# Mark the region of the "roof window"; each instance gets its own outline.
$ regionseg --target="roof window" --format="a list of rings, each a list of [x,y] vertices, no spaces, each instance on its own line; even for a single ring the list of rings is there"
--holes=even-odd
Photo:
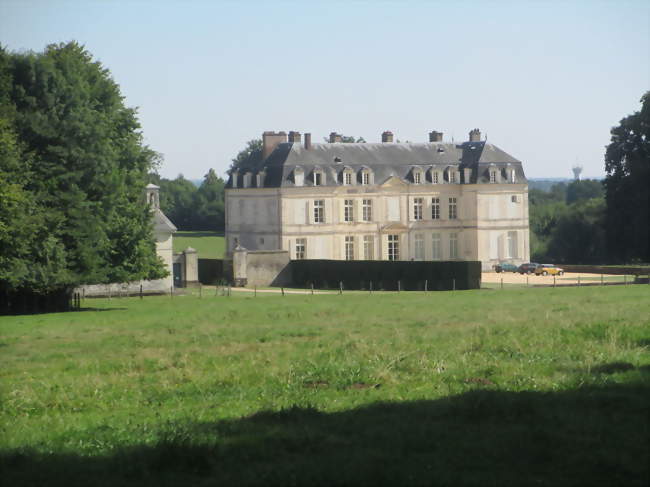
[[[337,163],[341,163],[342,161],[342,159],[341,158],[337,156],[338,157],[334,157],[334,162]]]

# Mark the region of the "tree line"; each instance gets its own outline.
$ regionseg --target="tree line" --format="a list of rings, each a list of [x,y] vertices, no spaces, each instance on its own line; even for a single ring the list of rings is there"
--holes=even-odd
[[[0,46],[0,296],[5,306],[9,295],[58,292],[80,284],[122,282],[163,277],[167,273],[156,254],[152,231],[152,220],[143,192],[147,175],[159,162],[158,155],[144,144],[135,109],[126,107],[118,85],[109,73],[83,46],[71,42],[50,45],[42,52],[9,52]]]

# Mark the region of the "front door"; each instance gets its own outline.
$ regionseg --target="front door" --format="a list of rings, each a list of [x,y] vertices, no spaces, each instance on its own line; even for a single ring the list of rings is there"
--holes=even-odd
[[[173,277],[174,287],[182,287],[182,276],[181,263],[174,263],[173,266]]]

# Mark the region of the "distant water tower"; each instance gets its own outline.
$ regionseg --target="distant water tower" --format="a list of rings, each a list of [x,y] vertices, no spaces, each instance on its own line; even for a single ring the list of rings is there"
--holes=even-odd
[[[574,180],[580,181],[581,179],[581,174],[583,170],[583,167],[579,165],[575,165],[572,169],[574,176]]]

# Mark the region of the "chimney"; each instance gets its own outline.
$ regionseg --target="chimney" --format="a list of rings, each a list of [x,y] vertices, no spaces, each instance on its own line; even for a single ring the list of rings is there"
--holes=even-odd
[[[305,133],[304,136],[304,146],[305,150],[311,150],[312,146],[311,137],[311,133]]]
[[[384,131],[381,136],[382,138],[382,143],[393,143],[393,133],[390,131]]]
[[[301,142],[301,136],[300,132],[294,131],[290,131],[288,137],[288,142],[291,143],[295,143],[300,144]]]
[[[433,131],[429,133],[429,142],[442,142],[443,138],[443,133],[441,132]]]
[[[262,155],[263,161],[271,154],[278,144],[287,142],[287,134],[283,131],[277,132],[269,131],[265,131],[262,136],[263,144],[263,150]]]
[[[469,132],[469,141],[472,142],[480,142],[481,140],[481,134],[479,129],[475,128]]]
[[[336,133],[337,132],[331,132],[329,136],[329,142],[332,143],[341,143],[342,141],[342,137],[341,135]]]

